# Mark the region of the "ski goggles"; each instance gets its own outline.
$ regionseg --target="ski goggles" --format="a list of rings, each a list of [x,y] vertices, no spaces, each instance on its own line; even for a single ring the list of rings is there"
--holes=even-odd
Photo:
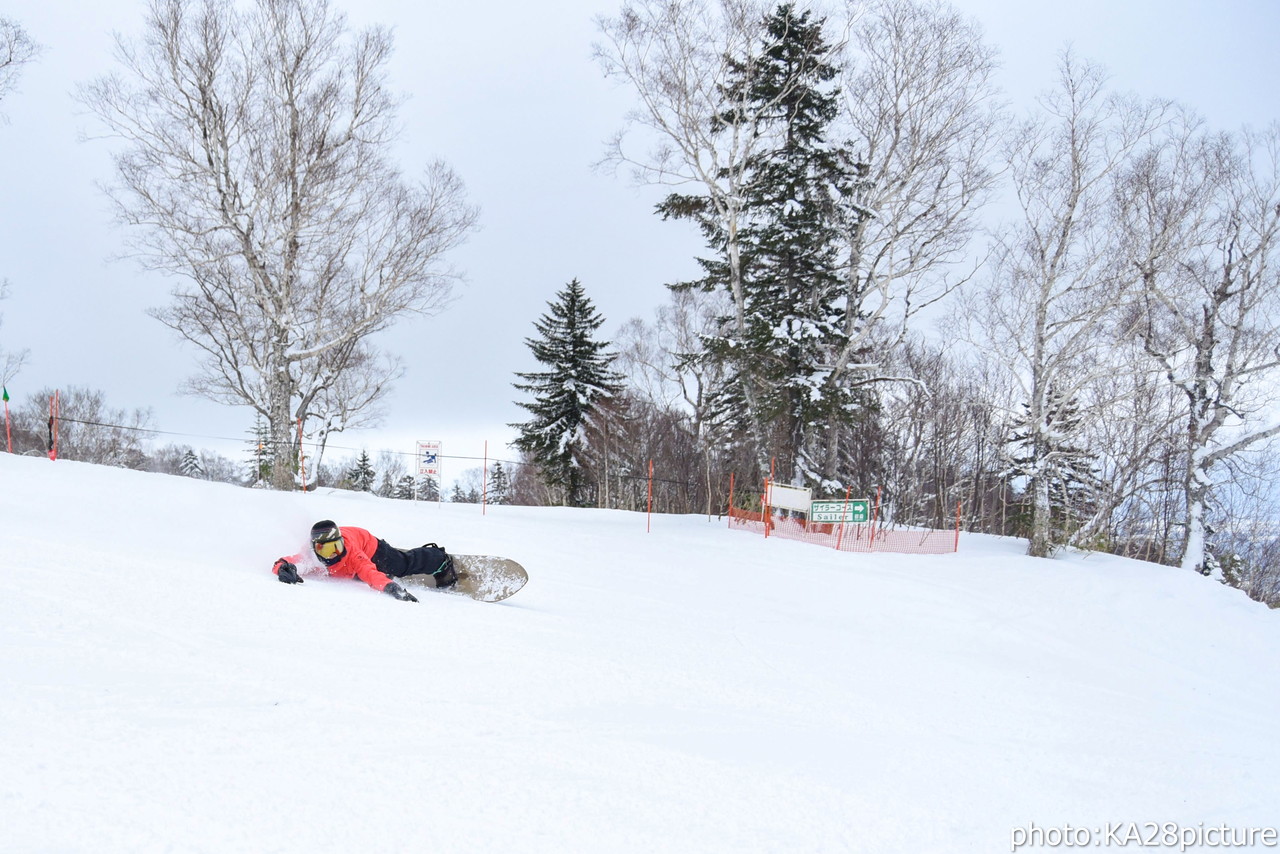
[[[318,556],[323,559],[331,559],[341,554],[344,549],[343,540],[339,534],[332,539],[314,542],[313,549]]]

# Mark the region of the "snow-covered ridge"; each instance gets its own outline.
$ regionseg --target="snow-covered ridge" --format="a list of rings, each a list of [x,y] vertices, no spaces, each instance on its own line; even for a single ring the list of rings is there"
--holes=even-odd
[[[1280,824],[1280,740],[1274,736],[1280,692],[1280,614],[1193,573],[1102,555],[1030,560],[1023,542],[963,535],[958,555],[855,555],[738,532],[705,517],[653,517],[614,511],[415,504],[335,491],[307,495],[270,493],[174,477],[0,454],[0,850],[28,852],[264,852],[433,851],[553,852],[1008,852],[1015,828],[1163,822],[1264,826]],[[297,548],[317,518],[365,526],[400,546],[435,540],[455,551],[501,553],[525,563],[530,585],[502,606],[434,594],[403,604],[355,582],[275,583],[270,562]]]

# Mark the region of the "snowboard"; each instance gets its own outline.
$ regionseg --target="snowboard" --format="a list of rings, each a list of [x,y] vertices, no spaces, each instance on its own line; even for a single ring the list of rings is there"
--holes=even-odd
[[[528,580],[528,575],[520,564],[508,558],[489,555],[459,555],[452,555],[458,578],[456,584],[440,592],[464,595],[476,600],[486,602],[498,602],[510,597],[522,588]],[[407,575],[398,580],[416,586],[434,589],[434,580],[429,576]]]

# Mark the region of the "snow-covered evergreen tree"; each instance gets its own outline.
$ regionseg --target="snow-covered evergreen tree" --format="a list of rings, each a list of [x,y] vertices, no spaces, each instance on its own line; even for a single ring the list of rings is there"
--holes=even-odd
[[[269,486],[271,481],[273,453],[269,428],[260,413],[255,419],[255,425],[249,441],[250,449],[250,462],[247,480],[250,486],[265,488]]]
[[[823,23],[785,3],[765,20],[766,47],[751,78],[754,101],[777,104],[776,144],[748,160],[749,190],[743,234],[748,317],[743,344],[767,416],[781,428],[777,440],[792,483],[821,486],[821,443],[814,434],[838,428],[856,412],[855,402],[829,381],[831,356],[844,345],[837,302],[839,298],[837,200],[844,177],[841,154],[826,141],[828,127],[837,114],[836,71],[823,35]]]
[[[346,477],[353,489],[358,491],[371,492],[377,475],[372,465],[367,451],[362,451],[355,465],[347,472]]]
[[[489,478],[487,502],[491,504],[500,505],[508,503],[510,490],[510,481],[501,461],[495,461]]]
[[[843,45],[839,56],[817,61],[841,67],[841,82],[822,80],[801,49],[804,27],[767,30],[770,24],[814,22],[786,6],[767,16],[761,4],[628,0],[620,15],[599,19],[604,40],[596,54],[607,74],[632,86],[640,98],[628,122],[659,140],[645,157],[620,134],[608,150],[607,163],[629,167],[652,184],[687,186],[689,195],[671,194],[658,209],[664,217],[693,221],[708,243],[702,278],[681,284],[724,295],[733,303],[709,341],[718,337],[726,352],[716,368],[734,367],[730,380],[755,378],[746,342],[749,319],[760,307],[753,298],[750,233],[766,209],[749,210],[763,153],[784,149],[789,105],[814,93],[821,97],[840,89],[838,116],[825,135],[845,149],[838,198],[841,295],[827,304],[801,305],[792,332],[817,329],[807,322],[834,309],[839,315],[837,344],[806,378],[816,401],[840,417],[798,418],[806,431],[803,459],[819,466],[823,481],[848,483],[863,468],[849,461],[864,458],[868,408],[858,391],[911,379],[885,372],[884,359],[910,333],[913,319],[966,280],[967,272],[957,266],[979,225],[978,211],[994,189],[998,175],[987,163],[1004,127],[994,82],[995,50],[983,43],[980,26],[946,4],[901,0],[831,7],[830,39]],[[770,455],[783,453],[788,426],[754,381],[722,387],[727,405],[705,421],[730,432],[729,448],[746,452],[767,473]],[[796,75],[783,86],[771,85],[789,72]],[[771,100],[764,96],[768,86],[779,95]]]
[[[429,475],[423,475],[417,479],[417,496],[418,500],[429,501],[440,501],[441,495],[438,481],[433,477]]]
[[[519,390],[530,393],[532,400],[516,403],[532,414],[530,421],[510,425],[521,431],[513,445],[532,454],[537,461],[541,476],[548,485],[561,491],[566,505],[577,506],[583,502],[584,479],[582,469],[586,432],[600,403],[615,396],[622,379],[610,368],[616,355],[608,351],[609,343],[596,340],[595,335],[604,321],[593,305],[580,282],[575,278],[558,293],[555,301],[548,303],[549,309],[534,325],[540,337],[525,339],[537,361],[547,368],[539,372],[516,372],[525,382],[512,384]]]
[[[179,466],[180,471],[184,476],[202,479],[206,476],[198,456],[193,449],[187,448],[183,456]]]
[[[413,500],[415,497],[415,488],[416,484],[413,476],[406,474],[400,478],[396,484],[392,493],[392,497],[399,500]]]
[[[460,482],[455,482],[453,488],[450,499],[451,503],[461,503],[476,504],[480,502],[480,496],[475,488],[467,488]]]
[[[839,198],[848,173],[843,154],[827,142],[828,128],[838,113],[837,72],[823,34],[824,21],[784,3],[763,21],[760,54],[734,65],[734,77],[726,87],[726,101],[747,106],[728,110],[719,118],[730,126],[750,122],[739,130],[761,135],[767,140],[746,160],[741,225],[735,240],[741,274],[740,294],[734,294],[735,315],[724,318],[725,335],[709,338],[709,353],[729,366],[729,378],[721,396],[722,420],[739,420],[739,432],[747,431],[783,458],[786,478],[797,483],[820,483],[824,445],[814,434],[839,427],[856,413],[856,403],[831,380],[830,361],[844,343],[838,300],[841,296]],[[673,194],[659,207],[664,216],[697,220],[713,249],[728,246],[721,224],[708,215],[703,197]],[[706,276],[683,287],[733,290],[728,260],[701,260]]]
[[[1034,530],[1032,536],[1046,537],[1047,541],[1037,546],[1039,552],[1046,555],[1067,540],[1075,527],[1091,508],[1098,488],[1096,463],[1092,453],[1082,445],[1083,414],[1076,399],[1067,399],[1055,389],[1049,388],[1047,405],[1042,410],[1040,423],[1032,422],[1031,407],[1026,405],[1022,420],[1015,425],[1006,451],[1010,465],[1008,476],[1028,478],[1029,484],[1028,495],[1046,495],[1049,511],[1046,524]]]

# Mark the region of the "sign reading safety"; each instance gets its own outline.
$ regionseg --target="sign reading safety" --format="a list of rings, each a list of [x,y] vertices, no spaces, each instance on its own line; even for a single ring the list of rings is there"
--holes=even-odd
[[[858,524],[868,523],[870,516],[870,499],[852,499],[847,501],[843,500],[816,500],[811,502],[809,517],[809,522],[834,523],[840,522]]]

